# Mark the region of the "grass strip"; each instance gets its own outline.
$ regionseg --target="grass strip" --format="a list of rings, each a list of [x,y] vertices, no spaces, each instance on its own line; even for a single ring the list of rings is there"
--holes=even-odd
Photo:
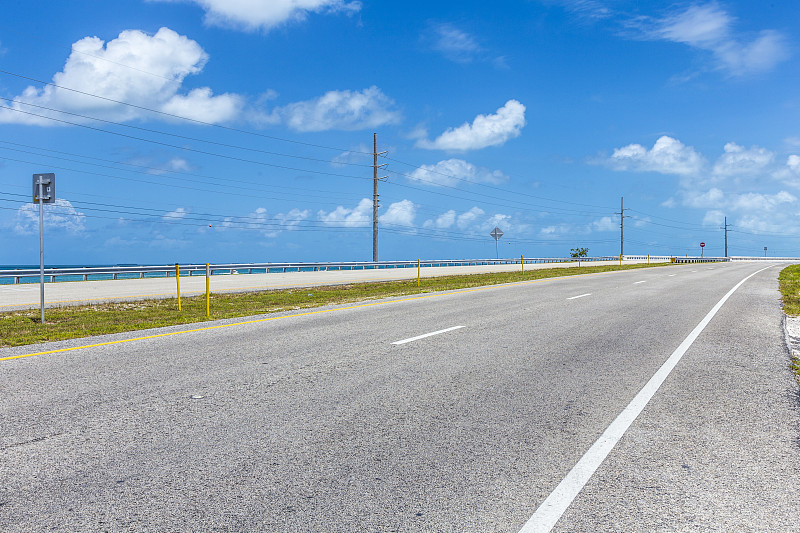
[[[177,298],[134,301],[51,308],[46,310],[46,323],[41,325],[38,309],[0,313],[0,346],[7,347],[148,329],[153,328],[256,315],[385,298],[574,275],[646,268],[665,264],[634,264],[542,269],[532,269],[525,272],[504,272],[422,278],[418,288],[416,280],[359,283],[252,292],[212,293],[210,318],[206,318],[205,295],[181,298],[182,311],[177,312]]]
[[[779,275],[779,289],[784,311],[788,316],[797,317],[800,313],[800,265],[792,265],[783,269]],[[791,366],[800,381],[800,358],[792,354]]]

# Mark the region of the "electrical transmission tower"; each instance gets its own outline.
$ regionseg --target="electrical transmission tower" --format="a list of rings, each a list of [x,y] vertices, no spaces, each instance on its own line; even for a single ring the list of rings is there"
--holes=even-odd
[[[388,176],[378,177],[378,169],[386,166],[386,163],[378,165],[378,155],[385,155],[388,151],[378,152],[377,149],[377,133],[373,133],[373,144],[374,148],[373,153],[374,158],[373,171],[373,262],[378,262],[378,212],[379,204],[378,181],[386,179]]]

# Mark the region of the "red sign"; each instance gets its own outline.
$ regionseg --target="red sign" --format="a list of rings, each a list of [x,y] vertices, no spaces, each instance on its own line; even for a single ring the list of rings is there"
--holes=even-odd
[[[701,247],[704,247],[705,245],[704,241],[703,243],[702,241],[700,244]]]

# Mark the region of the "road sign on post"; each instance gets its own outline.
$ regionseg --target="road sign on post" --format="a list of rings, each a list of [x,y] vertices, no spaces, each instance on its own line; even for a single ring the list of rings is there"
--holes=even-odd
[[[44,306],[44,267],[43,236],[43,205],[46,203],[50,204],[55,202],[55,177],[54,173],[44,173],[42,174],[34,174],[32,179],[33,199],[34,204],[39,203],[40,254],[40,319],[43,325],[45,321]]]
[[[703,242],[700,243],[701,251],[701,259],[703,256],[703,252],[705,245],[705,243]]]
[[[498,243],[499,239],[503,236],[504,232],[498,227],[495,227],[490,234],[495,240],[496,242],[496,258],[499,259],[499,250]]]

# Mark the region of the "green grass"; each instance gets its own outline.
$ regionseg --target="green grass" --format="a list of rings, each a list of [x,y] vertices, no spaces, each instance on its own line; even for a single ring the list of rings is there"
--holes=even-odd
[[[786,314],[793,317],[800,315],[800,265],[791,265],[782,270],[779,275],[779,289],[782,297],[783,309]],[[800,358],[792,356],[791,366],[800,381]]]
[[[610,265],[528,270],[524,272],[510,272],[422,278],[419,288],[416,280],[325,286],[254,292],[211,294],[211,320],[241,317],[391,297],[573,275],[635,269],[662,265],[637,264],[617,266]],[[204,295],[181,298],[181,311],[177,311],[177,298],[51,308],[46,310],[45,325],[40,324],[39,309],[0,313],[0,345],[5,347],[140,330],[151,328],[207,321]]]
[[[782,270],[779,275],[779,288],[782,298],[784,312],[788,315],[794,317],[800,315],[800,265],[791,265]]]

